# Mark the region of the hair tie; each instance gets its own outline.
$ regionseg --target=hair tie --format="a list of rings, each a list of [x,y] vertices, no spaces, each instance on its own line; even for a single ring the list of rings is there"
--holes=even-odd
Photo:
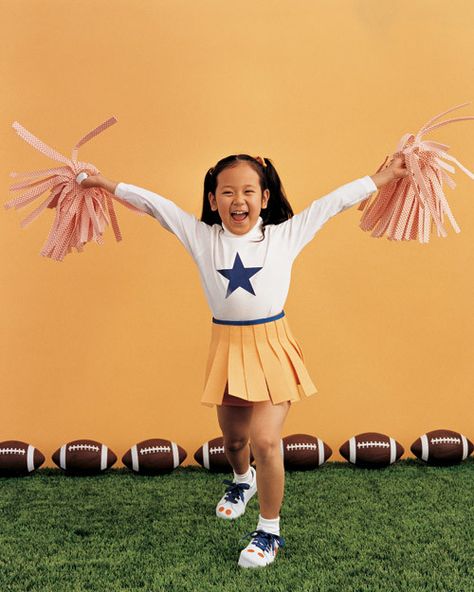
[[[259,156],[255,156],[254,159],[258,161],[262,166],[266,168],[267,166],[266,162],[265,161],[264,157]]]

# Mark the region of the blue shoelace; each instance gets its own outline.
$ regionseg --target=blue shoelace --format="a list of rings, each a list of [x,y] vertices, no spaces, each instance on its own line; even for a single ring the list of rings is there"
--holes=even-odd
[[[268,551],[273,550],[276,542],[277,542],[280,547],[285,547],[285,540],[283,537],[261,530],[255,530],[243,536],[240,540],[241,541],[250,536],[253,537],[252,544],[258,547],[264,551]]]
[[[235,483],[230,480],[224,480],[223,483],[227,485],[225,499],[233,503],[237,503],[239,497],[243,503],[244,500],[244,490],[250,489],[250,484],[246,483]]]

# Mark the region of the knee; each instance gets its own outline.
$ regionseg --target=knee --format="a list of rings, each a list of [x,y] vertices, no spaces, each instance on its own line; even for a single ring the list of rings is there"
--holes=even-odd
[[[264,436],[259,435],[257,438],[251,439],[251,444],[250,444],[253,455],[257,458],[263,458],[271,456],[281,451],[281,438],[278,437]]]
[[[248,444],[248,437],[231,437],[225,438],[224,447],[231,452],[238,452]]]

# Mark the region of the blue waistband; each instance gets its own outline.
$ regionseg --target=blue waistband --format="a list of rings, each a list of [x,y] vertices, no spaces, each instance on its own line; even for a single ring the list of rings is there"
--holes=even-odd
[[[220,320],[212,317],[212,322],[217,324],[234,325],[251,325],[265,323],[273,321],[281,318],[286,315],[282,309],[282,312],[276,315],[265,318],[256,319],[250,320],[238,321]]]

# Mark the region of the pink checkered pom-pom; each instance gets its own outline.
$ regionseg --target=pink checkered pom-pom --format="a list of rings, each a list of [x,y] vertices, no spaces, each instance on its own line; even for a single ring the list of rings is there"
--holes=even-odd
[[[381,187],[380,191],[359,203],[358,210],[365,210],[360,221],[360,227],[365,231],[373,230],[371,236],[379,238],[384,235],[390,240],[413,240],[418,239],[420,243],[428,243],[433,222],[435,222],[438,236],[447,237],[447,232],[443,225],[445,214],[458,234],[460,229],[451,211],[442,189],[444,180],[453,190],[457,184],[446,172],[456,173],[454,167],[444,162],[443,158],[455,163],[473,180],[474,174],[466,168],[455,158],[447,153],[449,146],[433,141],[422,140],[423,135],[437,128],[452,122],[474,119],[474,116],[453,118],[431,126],[433,122],[451,111],[470,104],[468,102],[452,108],[435,116],[424,125],[416,135],[408,133],[403,136],[393,157],[400,156],[404,158],[405,166],[409,173],[406,177],[400,178]],[[377,172],[384,168],[387,157]],[[367,207],[370,197],[374,197],[372,203]]]
[[[79,147],[118,121],[115,117],[111,117],[79,140],[73,148],[71,160],[47,145],[15,121],[12,125],[20,137],[30,144],[36,149],[64,166],[23,173],[13,172],[9,175],[13,177],[22,176],[25,180],[11,186],[10,191],[28,188],[25,192],[4,204],[5,208],[21,208],[32,202],[45,192],[50,190],[48,197],[20,223],[22,227],[28,226],[45,208],[56,209],[56,215],[47,240],[40,253],[44,256],[61,262],[74,246],[81,253],[85,244],[93,240],[99,244],[103,244],[103,235],[107,224],[111,224],[117,241],[123,240],[113,204],[114,199],[139,215],[144,215],[145,213],[102,188],[95,187],[87,188],[82,187],[75,177],[81,172],[86,172],[89,176],[101,173],[93,164],[77,161],[77,155]]]

